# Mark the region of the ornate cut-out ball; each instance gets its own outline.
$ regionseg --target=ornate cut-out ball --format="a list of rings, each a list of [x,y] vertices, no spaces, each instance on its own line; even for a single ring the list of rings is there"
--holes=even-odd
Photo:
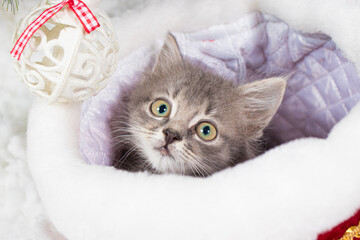
[[[15,67],[18,74],[32,92],[46,99],[51,103],[56,102],[65,102],[82,101],[97,94],[106,86],[110,77],[115,70],[118,59],[118,44],[116,35],[110,19],[101,9],[91,9],[101,26],[89,34],[86,33],[81,23],[74,13],[67,5],[62,10],[55,15],[49,20],[33,35],[25,49],[19,61],[15,61]],[[35,8],[20,23],[14,35],[14,43],[28,26],[45,10],[51,7],[50,3],[54,1],[45,1]]]

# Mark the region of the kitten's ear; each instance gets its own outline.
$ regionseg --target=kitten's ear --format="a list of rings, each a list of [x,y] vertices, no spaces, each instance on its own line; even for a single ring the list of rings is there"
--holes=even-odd
[[[158,56],[152,71],[158,70],[156,69],[161,69],[164,64],[171,62],[182,62],[182,58],[178,45],[174,36],[170,33],[168,33],[166,39],[162,48]]]
[[[239,88],[244,113],[243,113],[247,120],[247,137],[256,139],[262,136],[264,128],[268,125],[272,118],[275,114],[282,101],[284,94],[286,86],[287,80],[286,78],[276,77],[250,83],[244,85]]]

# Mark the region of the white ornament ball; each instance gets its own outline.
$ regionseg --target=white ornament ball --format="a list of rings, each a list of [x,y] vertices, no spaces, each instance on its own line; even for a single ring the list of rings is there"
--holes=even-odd
[[[112,24],[105,12],[97,8],[90,2],[89,7],[100,23],[100,27],[91,32],[90,34],[86,33],[81,23],[74,13],[67,5],[43,25],[32,37],[26,47],[19,61],[15,61],[15,69],[21,78],[33,93],[48,100],[49,103],[59,102],[63,102],[83,101],[99,93],[107,84],[112,74],[116,68],[118,60],[118,41]],[[45,10],[51,7],[60,1],[43,1],[40,5],[34,8],[20,23],[14,35],[14,44],[26,28]]]

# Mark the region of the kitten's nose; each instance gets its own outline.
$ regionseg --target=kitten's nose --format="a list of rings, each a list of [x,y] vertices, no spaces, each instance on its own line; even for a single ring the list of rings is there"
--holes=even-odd
[[[166,128],[168,129],[164,129],[163,132],[165,135],[165,140],[167,145],[168,145],[175,141],[181,141],[182,139],[179,133],[176,131],[172,129]]]

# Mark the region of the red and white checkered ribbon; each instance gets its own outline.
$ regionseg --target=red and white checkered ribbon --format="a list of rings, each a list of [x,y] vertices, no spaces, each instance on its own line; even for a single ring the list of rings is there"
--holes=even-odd
[[[14,47],[11,52],[11,55],[18,60],[19,60],[22,53],[28,42],[35,32],[45,23],[53,16],[61,10],[65,5],[69,4],[69,6],[76,15],[82,24],[86,32],[89,33],[99,27],[100,25],[93,13],[90,10],[81,0],[64,0],[58,4],[46,10],[34,21],[28,26],[17,41]]]

